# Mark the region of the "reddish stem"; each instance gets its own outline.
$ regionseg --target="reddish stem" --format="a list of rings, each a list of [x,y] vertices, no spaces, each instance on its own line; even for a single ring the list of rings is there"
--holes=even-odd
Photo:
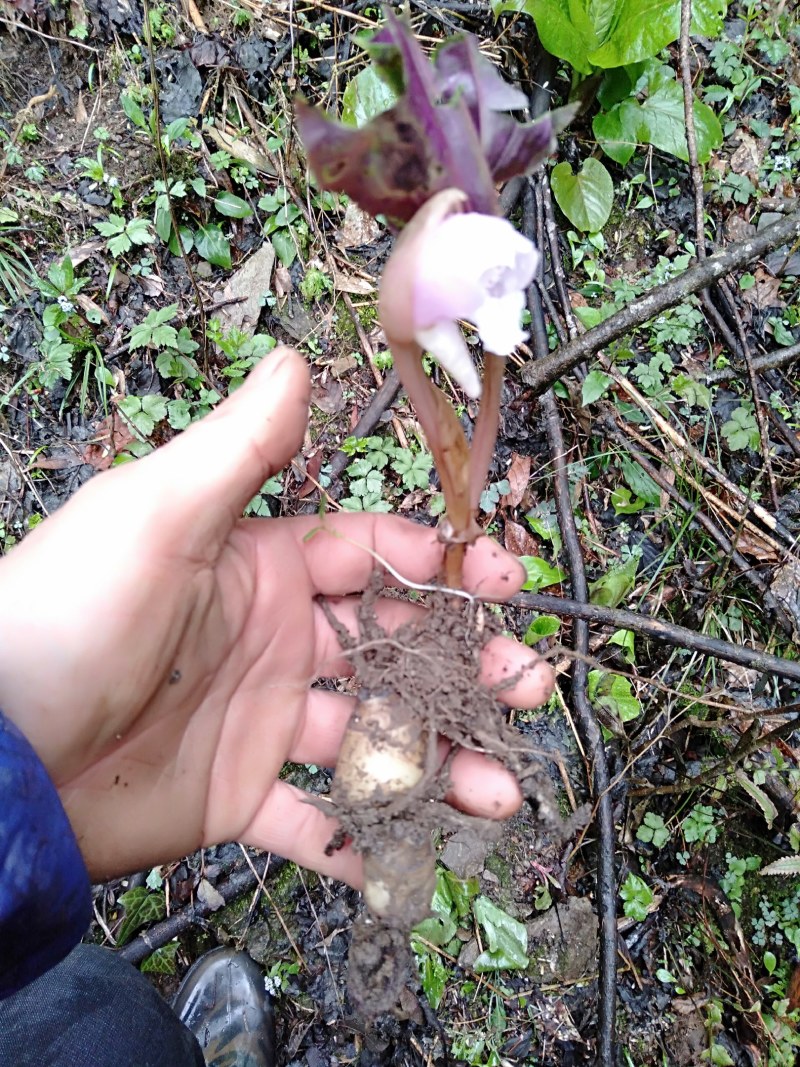
[[[481,494],[485,487],[489,469],[494,453],[500,418],[500,404],[502,392],[502,384],[506,359],[485,351],[482,397],[470,451],[469,490],[469,501],[472,514],[477,514]]]

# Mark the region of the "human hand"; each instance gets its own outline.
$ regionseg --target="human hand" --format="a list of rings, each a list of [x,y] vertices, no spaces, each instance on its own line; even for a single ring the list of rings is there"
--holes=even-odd
[[[238,839],[359,886],[361,860],[348,848],[324,855],[336,825],[277,775],[287,760],[333,766],[354,702],[343,694],[309,687],[315,678],[345,676],[351,671],[316,597],[328,597],[335,613],[354,633],[357,598],[375,567],[374,552],[412,582],[429,582],[439,571],[443,553],[434,531],[396,517],[364,513],[243,521],[241,511],[267,478],[283,467],[300,447],[307,422],[309,376],[299,354],[283,347],[266,358],[233,396],[166,446],[138,461],[97,476],[0,562],[0,703],[38,752],[59,790],[93,879],[102,879],[184,856],[203,845]],[[452,762],[452,803],[473,814],[503,818],[521,803],[517,784],[507,772],[479,754],[463,751]],[[484,679],[489,685],[528,669],[502,698],[517,707],[536,707],[552,691],[551,669],[528,649],[505,639],[494,639],[484,654]],[[466,586],[488,597],[510,597],[525,580],[520,563],[484,537],[467,553]],[[423,609],[389,598],[378,605],[381,624],[391,630]]]

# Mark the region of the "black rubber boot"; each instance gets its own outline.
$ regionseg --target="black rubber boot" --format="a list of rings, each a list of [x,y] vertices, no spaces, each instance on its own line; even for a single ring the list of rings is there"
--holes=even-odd
[[[202,1050],[207,1067],[275,1067],[275,1036],[273,1007],[265,986],[263,972],[247,954],[223,947],[213,950],[197,960],[186,975],[173,1003],[173,1009],[183,1023],[196,1037]]]

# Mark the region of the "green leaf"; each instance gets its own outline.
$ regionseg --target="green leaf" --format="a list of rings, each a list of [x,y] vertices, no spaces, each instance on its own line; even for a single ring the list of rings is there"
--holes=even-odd
[[[485,935],[485,942],[488,946],[475,961],[474,970],[478,973],[501,969],[519,969],[527,967],[529,962],[527,955],[527,932],[525,926],[492,903],[486,896],[480,896],[473,902],[473,912]]]
[[[240,219],[249,218],[252,214],[252,210],[249,204],[242,198],[232,193],[223,190],[217,192],[213,202],[216,209],[219,213],[225,216]]]
[[[769,975],[773,974],[777,965],[777,959],[774,953],[768,950],[764,954],[763,961],[764,967]]]
[[[561,629],[561,622],[558,617],[550,615],[540,615],[530,623],[523,638],[525,644],[529,646],[535,645],[540,640],[555,634]]]
[[[757,421],[754,412],[744,406],[740,406],[733,411],[730,418],[722,426],[720,432],[727,442],[730,449],[734,451],[743,450],[749,448],[754,451],[759,448],[760,438]]]
[[[692,0],[692,11],[691,34],[704,37],[715,38],[721,36],[722,32],[724,15],[726,14],[728,5],[727,0]]]
[[[626,99],[605,112],[600,112],[594,117],[592,125],[594,134],[604,152],[613,160],[623,166],[630,161],[638,144],[643,140],[642,129],[646,130],[646,124],[642,118],[640,104],[636,100]]]
[[[519,11],[529,15],[534,19],[539,37],[544,48],[553,55],[565,60],[579,73],[588,74],[593,70],[588,56],[601,44],[613,20],[618,0],[525,0],[521,2],[492,3],[495,16],[505,11]]]
[[[635,636],[632,630],[620,629],[615,631],[609,639],[609,644],[617,646],[621,648],[623,657],[628,664],[635,664]]]
[[[436,1011],[441,1001],[449,975],[447,970],[438,954],[424,951],[418,957],[420,980],[424,991],[432,1009]]]
[[[671,384],[672,390],[690,406],[700,407],[706,410],[710,410],[711,404],[711,391],[705,384],[687,375],[681,373],[675,376]]]
[[[229,243],[218,225],[214,224],[208,224],[197,228],[195,235],[195,246],[199,255],[210,263],[225,269],[231,269],[231,256]]]
[[[142,886],[128,891],[120,896],[118,902],[125,910],[125,916],[117,933],[117,945],[125,945],[139,929],[146,924],[162,919],[166,913],[166,905],[164,895],[151,893],[146,887]]]
[[[176,940],[161,947],[143,960],[140,966],[140,972],[166,975],[174,975],[176,971],[176,957],[179,945]]]
[[[149,244],[154,242],[154,236],[147,221],[142,218],[133,218],[126,226],[126,234],[132,243],[138,245],[142,245]]]
[[[689,161],[685,129],[683,87],[676,81],[671,81],[652,92],[640,107],[645,134],[641,139],[685,162]],[[695,99],[693,105],[698,159],[700,163],[708,162],[712,151],[722,145],[723,135],[719,121],[709,106]]]
[[[759,806],[764,816],[767,827],[771,828],[778,815],[777,807],[771,799],[759,785],[755,784],[742,768],[738,768],[735,773],[736,780],[740,786]]]
[[[552,566],[540,557],[524,556],[518,558],[526,569],[527,575],[526,581],[522,588],[526,591],[537,592],[544,588],[562,582],[567,574],[557,566]]]
[[[596,369],[594,369],[589,372],[584,380],[582,387],[582,406],[586,406],[594,402],[603,396],[606,392],[613,380],[610,376]]]
[[[620,888],[620,895],[624,903],[623,908],[624,914],[638,922],[644,921],[647,916],[649,908],[654,899],[652,889],[639,877],[630,872]]]
[[[105,237],[111,237],[124,232],[126,225],[125,220],[122,216],[111,213],[107,220],[98,221],[94,225],[100,234]]]
[[[149,394],[141,398],[142,411],[148,415],[156,423],[162,421],[167,416],[167,404],[165,398],[159,394]]]
[[[571,166],[565,161],[556,165],[551,174],[551,186],[559,207],[574,226],[584,232],[599,232],[608,220],[613,204],[614,191],[612,179],[606,168],[600,161],[590,157],[583,162],[577,174],[573,173]]]
[[[342,121],[350,126],[361,127],[377,115],[388,110],[397,103],[398,96],[394,89],[381,77],[374,67],[368,66],[349,82],[344,92],[342,102]]]
[[[288,229],[278,229],[272,234],[270,239],[277,255],[282,264],[287,268],[291,266],[295,259],[297,254],[297,250],[295,242]]]
[[[800,876],[800,856],[787,856],[777,860],[769,864],[760,870],[759,874],[765,876]]]
[[[127,234],[123,233],[109,239],[107,243],[108,248],[112,255],[117,258],[130,250],[132,243]]]
[[[637,839],[643,842],[652,844],[654,848],[661,849],[669,839],[669,832],[664,822],[663,817],[652,811],[647,811],[636,835]]]
[[[608,607],[615,607],[623,601],[634,587],[636,575],[638,568],[638,559],[632,556],[623,564],[615,566],[604,575],[589,586],[590,596],[590,602]]]
[[[623,66],[655,56],[667,45],[678,38],[680,26],[680,0],[617,0],[613,27],[604,42],[587,57],[590,63],[596,67],[611,68]]]
[[[626,456],[622,456],[621,463],[623,477],[634,494],[649,504],[656,506],[660,504],[661,496],[661,489],[638,462]]]
[[[646,501],[636,496],[626,487],[622,486],[618,486],[612,491],[610,500],[616,515],[625,514],[635,514],[645,509],[648,505]]]
[[[133,98],[129,92],[123,92],[120,96],[120,103],[127,118],[138,128],[143,129],[147,129],[147,122],[141,107]]]
[[[605,709],[624,723],[636,719],[641,713],[641,703],[633,692],[630,680],[626,678],[599,670],[589,671],[588,680],[588,695],[591,702]]]

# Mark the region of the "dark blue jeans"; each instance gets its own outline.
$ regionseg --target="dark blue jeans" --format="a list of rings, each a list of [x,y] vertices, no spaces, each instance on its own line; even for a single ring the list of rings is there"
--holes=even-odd
[[[109,950],[93,946],[79,945],[60,964],[12,996],[0,1001],[0,1067],[203,1067],[204,1059],[198,1042],[149,982],[133,967]]]

